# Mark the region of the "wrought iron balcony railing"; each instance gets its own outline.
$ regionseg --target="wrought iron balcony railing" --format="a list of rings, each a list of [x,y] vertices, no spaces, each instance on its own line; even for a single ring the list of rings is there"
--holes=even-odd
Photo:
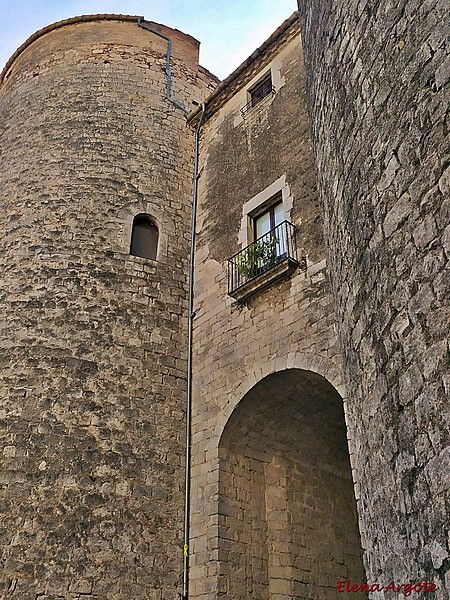
[[[298,264],[295,231],[295,226],[288,221],[284,221],[276,227],[236,254],[228,260],[228,294],[237,298],[236,292],[252,281],[262,276],[282,263],[283,261]]]

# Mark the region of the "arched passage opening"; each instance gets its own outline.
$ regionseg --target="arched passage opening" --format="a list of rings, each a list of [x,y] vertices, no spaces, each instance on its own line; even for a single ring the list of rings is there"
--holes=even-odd
[[[246,600],[253,598],[260,600],[323,600],[343,598],[336,585],[340,579],[349,579],[354,583],[364,583],[365,579],[347,441],[342,399],[334,387],[323,377],[310,371],[291,369],[270,375],[255,385],[242,399],[228,420],[220,441],[219,557],[220,567],[219,596],[231,600]],[[366,598],[366,593],[352,593],[353,598]]]

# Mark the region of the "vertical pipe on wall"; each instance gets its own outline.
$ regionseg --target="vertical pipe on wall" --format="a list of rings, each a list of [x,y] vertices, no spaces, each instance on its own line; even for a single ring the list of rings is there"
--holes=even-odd
[[[165,71],[167,79],[166,96],[169,101],[175,106],[180,109],[186,114],[189,113],[184,106],[172,98],[172,91],[171,87],[172,81],[172,75],[170,65],[171,56],[172,40],[167,36],[157,31],[150,26],[151,25],[141,18],[138,18],[137,23],[139,26],[145,29],[167,41],[167,45],[166,62]]]

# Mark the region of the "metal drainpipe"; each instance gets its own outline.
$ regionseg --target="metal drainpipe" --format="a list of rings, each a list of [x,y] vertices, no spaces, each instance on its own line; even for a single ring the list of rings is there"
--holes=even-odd
[[[198,190],[199,168],[199,147],[200,131],[205,111],[205,104],[201,103],[202,112],[197,127],[195,137],[194,166],[194,181],[191,232],[190,263],[189,270],[188,335],[187,381],[186,429],[185,479],[185,502],[184,525],[183,568],[183,587],[182,600],[188,600],[189,582],[189,555],[190,517],[191,461],[191,430],[192,408],[192,360],[193,320],[195,316],[194,307],[194,270],[196,225]]]
[[[198,172],[200,131],[205,111],[205,104],[201,103],[202,110],[195,136],[194,165],[194,183],[191,230],[190,264],[189,269],[188,334],[187,379],[186,426],[185,478],[184,532],[183,557],[183,585],[182,600],[188,600],[189,580],[189,561],[190,513],[191,445],[192,394],[192,342],[194,311],[193,307],[194,297],[193,293],[194,279],[195,240],[199,173]],[[172,76],[170,68],[171,48],[172,42],[169,37],[156,31],[142,19],[138,19],[137,24],[143,28],[166,40],[168,44],[166,58],[166,67],[167,83],[166,96],[169,101],[186,114],[189,112],[179,103],[171,98],[171,84]]]
[[[180,109],[186,114],[188,114],[188,110],[180,103],[172,98],[171,94],[172,76],[170,67],[171,53],[172,43],[171,39],[167,36],[155,30],[142,18],[138,18],[137,22],[138,26],[139,26],[166,40],[168,44],[167,48],[165,74],[166,72],[167,80],[166,97],[173,105]]]

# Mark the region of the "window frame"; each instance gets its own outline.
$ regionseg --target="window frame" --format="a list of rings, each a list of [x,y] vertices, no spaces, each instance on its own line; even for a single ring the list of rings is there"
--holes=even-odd
[[[282,199],[281,195],[277,195],[277,197],[273,199],[275,201],[268,206],[263,207],[263,209],[256,214],[252,216],[252,221],[253,241],[255,241],[262,236],[257,236],[257,222],[263,217],[268,214],[269,216],[269,232],[273,230],[277,226],[275,223],[275,209],[281,205],[283,212],[283,218],[284,216],[284,208]]]
[[[238,237],[238,242],[241,248],[238,252],[228,259],[228,295],[240,302],[244,302],[280,279],[290,277],[301,263],[303,271],[306,266],[306,261],[302,259],[300,264],[297,258],[297,248],[295,232],[295,226],[291,221],[291,214],[293,207],[293,200],[285,173],[244,203],[243,202],[241,225]],[[264,264],[259,272],[254,277],[249,268],[250,264],[258,254],[262,255],[263,260],[271,250],[272,239],[267,240],[269,246],[265,247],[263,238],[261,246],[254,249],[246,250],[255,243],[256,231],[255,221],[269,211],[274,210],[281,203],[283,209],[282,232],[280,240],[276,240],[276,249],[282,249],[281,253],[275,255],[281,258],[268,268]]]
[[[269,71],[265,73],[257,83],[251,88],[248,91],[250,101],[249,103],[252,108],[258,105],[261,101],[272,93],[274,88],[273,89],[272,74],[270,69]]]
[[[129,251],[129,255],[150,260],[156,261],[158,256],[160,232],[157,224],[154,218],[150,215],[146,213],[140,213],[134,216],[131,228],[131,235]],[[147,240],[145,236],[145,229],[149,237]],[[141,226],[144,224],[149,226],[146,228]]]
[[[247,244],[248,244],[257,240],[257,221],[266,214],[269,214],[270,224],[269,232],[275,228],[275,208],[281,205],[283,209],[283,219],[286,219],[285,211],[285,207],[282,196],[281,190],[269,198],[248,214],[250,229],[250,235]]]
[[[242,215],[240,228],[238,236],[238,241],[242,249],[254,241],[253,218],[264,212],[270,205],[275,203],[279,196],[283,203],[284,220],[291,221],[291,213],[293,206],[293,199],[290,192],[289,186],[286,180],[286,176],[282,175],[243,204],[242,209]]]

